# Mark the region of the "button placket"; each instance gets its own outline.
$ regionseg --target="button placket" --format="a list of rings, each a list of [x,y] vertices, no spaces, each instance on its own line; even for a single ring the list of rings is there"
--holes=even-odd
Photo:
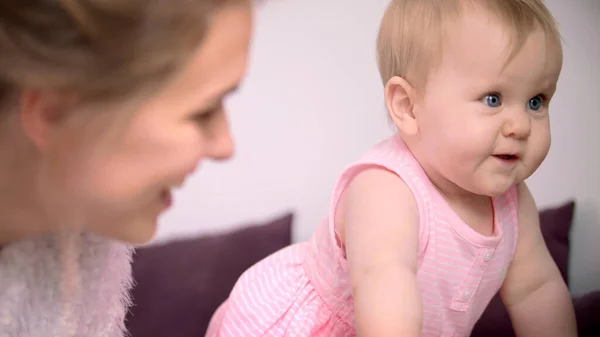
[[[493,258],[495,250],[491,248],[481,248],[478,255],[475,259],[473,264],[470,270],[458,292],[454,298],[451,305],[451,309],[458,311],[464,311],[468,310],[469,305],[479,286],[481,279],[473,275],[474,269],[487,269],[489,263]]]
[[[470,303],[475,292],[477,285],[465,284],[455,297],[452,302],[450,306],[452,310],[459,311],[467,311]],[[477,283],[479,282],[474,282]]]
[[[488,262],[492,260],[494,252],[492,249],[487,249],[483,255],[483,260],[484,262]]]
[[[472,292],[470,290],[466,290],[464,291],[462,296],[463,300],[468,301],[472,295]]]

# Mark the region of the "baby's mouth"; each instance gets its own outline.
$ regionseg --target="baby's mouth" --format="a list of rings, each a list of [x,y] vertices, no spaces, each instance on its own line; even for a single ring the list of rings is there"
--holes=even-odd
[[[519,156],[514,154],[498,154],[493,156],[496,158],[505,161],[515,161],[519,159]]]

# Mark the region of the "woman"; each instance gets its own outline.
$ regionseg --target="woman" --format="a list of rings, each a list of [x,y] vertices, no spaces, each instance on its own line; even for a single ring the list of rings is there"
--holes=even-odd
[[[128,302],[127,292],[131,284],[130,269],[131,245],[149,241],[155,233],[157,218],[171,203],[171,189],[181,186],[202,159],[226,159],[232,154],[233,149],[222,101],[237,85],[245,71],[251,28],[251,8],[248,0],[2,0],[0,5],[0,197],[0,336],[60,336],[113,337],[125,335],[123,320]]]

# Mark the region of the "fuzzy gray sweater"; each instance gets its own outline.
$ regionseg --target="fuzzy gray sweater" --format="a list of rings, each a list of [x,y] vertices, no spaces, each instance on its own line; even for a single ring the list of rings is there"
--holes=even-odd
[[[0,252],[0,337],[125,337],[124,318],[129,302],[128,292],[131,286],[131,264],[132,248],[117,242],[110,241],[90,234],[62,233],[4,246]]]

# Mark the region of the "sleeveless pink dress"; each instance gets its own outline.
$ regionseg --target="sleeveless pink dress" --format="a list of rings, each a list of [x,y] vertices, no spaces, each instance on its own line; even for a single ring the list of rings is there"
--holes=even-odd
[[[333,215],[340,196],[351,179],[360,171],[369,167],[381,167],[397,174],[408,185],[417,203],[420,219],[419,252],[417,278],[423,303],[423,315],[422,336],[469,336],[474,325],[491,299],[500,288],[515,251],[518,233],[516,187],[512,187],[504,195],[493,199],[495,224],[493,236],[482,236],[464,223],[439,194],[402,141],[395,137],[391,137],[372,148],[358,161],[343,171],[334,189],[328,214],[309,242],[296,244],[275,253],[252,267],[241,276],[227,300],[213,316],[206,337],[252,337],[256,336],[289,337],[319,336],[326,337],[355,337],[353,307],[348,267],[343,252],[337,243],[334,232]]]

